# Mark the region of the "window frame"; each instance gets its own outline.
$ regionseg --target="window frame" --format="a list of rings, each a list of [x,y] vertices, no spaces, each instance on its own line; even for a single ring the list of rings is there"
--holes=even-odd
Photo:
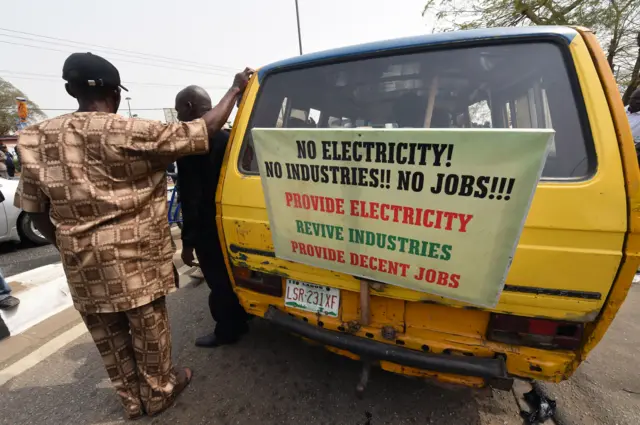
[[[242,140],[242,144],[236,164],[238,172],[246,176],[259,176],[259,170],[254,171],[243,169],[242,162],[248,146],[246,131],[250,133],[257,108],[267,82],[270,77],[283,73],[329,65],[352,62],[369,59],[389,57],[420,53],[427,53],[442,50],[454,50],[478,47],[539,43],[550,43],[555,45],[559,48],[568,77],[571,91],[575,102],[587,160],[589,165],[584,176],[576,177],[563,177],[541,176],[540,182],[578,183],[591,180],[597,173],[599,164],[597,158],[594,140],[585,102],[574,61],[569,48],[570,41],[561,35],[530,35],[526,36],[508,36],[498,39],[482,39],[454,42],[432,45],[414,46],[403,48],[397,48],[382,52],[368,52],[291,65],[276,70],[266,74],[261,82]],[[575,37],[581,37],[577,33]]]

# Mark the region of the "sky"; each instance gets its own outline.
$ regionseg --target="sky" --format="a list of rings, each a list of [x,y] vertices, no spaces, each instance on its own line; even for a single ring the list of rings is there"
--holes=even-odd
[[[164,120],[163,108],[172,107],[176,93],[183,87],[194,83],[205,87],[215,103],[231,84],[234,74],[247,66],[256,68],[278,60],[298,55],[295,0],[245,0],[241,1],[199,0],[168,1],[164,0],[113,0],[98,2],[83,0],[33,0],[28,2],[15,2],[3,10],[0,26],[0,77],[9,81],[20,89],[50,117],[73,111],[77,106],[75,100],[66,93],[61,75],[63,62],[70,53],[90,51],[111,61],[119,70],[123,83],[130,91],[124,95],[119,114],[128,115],[126,96],[130,97],[132,113],[147,118]],[[337,47],[431,32],[428,22],[421,15],[425,0],[299,0],[303,53],[309,53]],[[62,41],[38,36],[69,40]]]

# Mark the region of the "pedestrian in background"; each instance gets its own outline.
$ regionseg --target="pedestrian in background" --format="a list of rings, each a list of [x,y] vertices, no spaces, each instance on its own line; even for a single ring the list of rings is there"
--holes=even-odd
[[[6,281],[3,274],[2,269],[0,269],[0,310],[7,310],[12,309],[18,306],[20,302],[17,298],[12,296],[10,287]],[[2,191],[0,191],[0,204],[5,201]]]
[[[0,178],[3,178],[8,179],[9,177],[8,171],[6,163],[7,159],[6,150],[6,146],[2,143],[0,143]]]
[[[11,289],[7,282],[3,274],[2,269],[0,269],[0,310],[7,310],[12,309],[17,307],[20,303],[19,299],[11,295]]]
[[[169,206],[170,208],[168,212],[171,219],[172,219],[174,214],[174,210],[179,207],[179,203],[180,203],[178,190],[177,185],[177,177],[176,166],[173,162],[168,165],[166,172],[168,177],[174,185],[175,197],[173,197],[173,202]],[[171,241],[172,248],[175,252],[177,250],[177,246],[172,236]]]
[[[15,198],[15,205],[29,213],[37,229],[59,248],[74,305],[79,311],[103,359],[106,369],[129,418],[158,414],[170,406],[191,380],[192,372],[189,368],[174,368],[171,357],[171,338],[165,298],[176,286],[167,213],[167,166],[181,156],[209,152],[209,134],[214,134],[222,128],[253,71],[248,69],[236,75],[233,84],[218,104],[199,120],[169,124],[134,117],[126,118],[116,114],[120,103],[122,86],[118,70],[106,60],[90,53],[74,53],[66,60],[62,72],[67,92],[78,101],[79,111],[51,119],[27,128],[20,133],[18,147],[22,164],[21,180]]]
[[[633,136],[637,156],[640,163],[640,86],[632,94],[628,105],[626,109],[627,116],[632,133],[632,138]]]
[[[2,143],[0,143],[0,150],[5,156],[5,160],[4,160],[6,167],[8,176],[10,177],[14,177],[15,175],[16,168],[15,166],[13,154],[9,152],[6,145]]]
[[[626,111],[627,115],[634,139],[635,143],[640,143],[640,86],[632,94],[628,105]]]

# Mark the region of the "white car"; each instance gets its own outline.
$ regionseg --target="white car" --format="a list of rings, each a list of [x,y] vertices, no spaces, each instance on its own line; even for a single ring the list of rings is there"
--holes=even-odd
[[[5,201],[0,203],[0,243],[10,241],[19,242],[24,239],[36,244],[46,244],[48,242],[40,232],[36,230],[29,216],[19,208],[14,207],[13,202],[19,179],[8,179],[0,178],[0,190],[4,196]]]

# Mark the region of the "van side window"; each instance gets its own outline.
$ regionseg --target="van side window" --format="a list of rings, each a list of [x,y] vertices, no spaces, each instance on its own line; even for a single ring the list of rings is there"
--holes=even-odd
[[[275,73],[264,80],[248,127],[323,128],[553,128],[557,133],[543,172],[543,179],[585,179],[595,172],[596,162],[593,144],[580,93],[574,92],[567,64],[559,46],[550,42],[532,42],[450,49],[356,60]],[[240,160],[240,171],[247,174],[258,174],[258,168],[252,145],[251,133],[247,130]]]

